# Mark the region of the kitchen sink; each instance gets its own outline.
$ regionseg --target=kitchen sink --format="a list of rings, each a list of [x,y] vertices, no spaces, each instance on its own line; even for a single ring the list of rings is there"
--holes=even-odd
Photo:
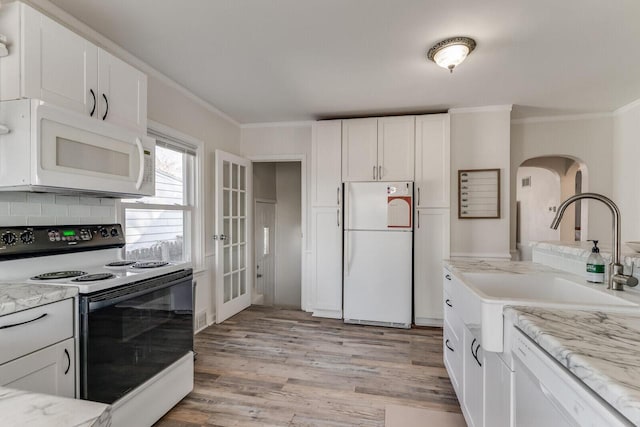
[[[445,280],[445,294],[456,307],[465,325],[479,340],[485,350],[500,353],[504,348],[504,325],[503,310],[505,306],[533,306],[556,307],[560,309],[599,310],[610,312],[627,312],[640,310],[640,294],[637,290],[617,291],[607,290],[605,284],[590,284],[578,276],[566,273],[530,273],[524,274],[481,272],[471,272],[452,275],[451,280]]]
[[[492,298],[546,302],[553,303],[599,305],[639,306],[634,303],[607,292],[606,285],[590,285],[578,283],[564,278],[551,275],[535,274],[513,274],[467,273],[464,276],[466,283],[485,298]]]

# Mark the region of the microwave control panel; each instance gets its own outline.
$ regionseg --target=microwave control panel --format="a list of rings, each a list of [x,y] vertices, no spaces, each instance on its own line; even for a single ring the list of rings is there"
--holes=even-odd
[[[120,224],[109,224],[105,225],[71,225],[8,227],[0,228],[0,259],[20,258],[50,255],[58,253],[72,252],[117,247],[123,247],[126,243],[124,234]]]

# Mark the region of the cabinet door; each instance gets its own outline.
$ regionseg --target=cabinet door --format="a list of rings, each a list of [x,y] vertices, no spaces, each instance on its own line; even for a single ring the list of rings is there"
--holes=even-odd
[[[484,375],[483,366],[484,358],[482,348],[469,329],[465,328],[464,332],[463,359],[464,370],[463,377],[463,405],[467,423],[472,427],[482,427],[484,414]]]
[[[332,208],[313,208],[312,217],[313,258],[312,275],[312,284],[314,291],[314,316],[342,318],[342,225],[341,210],[337,207]]]
[[[75,394],[75,360],[74,339],[70,338],[64,341],[4,364],[0,366],[0,385],[16,389],[74,398]]]
[[[378,173],[377,144],[377,135],[378,131],[376,118],[368,118],[364,119],[358,119],[344,120],[342,123],[342,178],[345,182],[352,181],[373,181],[377,180]]]
[[[378,119],[378,180],[385,181],[414,181],[414,175],[415,123],[415,116],[401,116],[399,117],[384,117]]]
[[[84,114],[90,114],[94,106],[94,98],[90,91],[97,95],[97,47],[65,27],[31,8],[23,5],[23,41],[22,50],[24,65],[23,96],[42,100]]]
[[[341,148],[342,128],[341,121],[326,121],[314,123],[312,127],[312,206],[338,206],[341,202]]]
[[[512,386],[514,382],[514,374],[505,364],[500,358],[497,353],[488,352],[484,354],[485,384],[484,391],[485,399],[484,415],[485,413],[485,425],[493,427],[509,427],[511,418]]]
[[[418,208],[441,207],[450,207],[450,161],[449,114],[444,114],[416,116],[416,155],[415,168],[416,204]]]
[[[147,118],[147,79],[146,75],[128,64],[105,51],[100,49],[98,55],[98,118],[117,125],[127,127],[135,131],[146,134]]]
[[[463,370],[462,359],[462,354],[463,349],[461,345],[462,341],[456,338],[451,326],[445,320],[443,331],[443,355],[444,363],[450,378],[453,387],[460,402],[463,402],[462,387]]]
[[[432,326],[441,325],[443,317],[443,294],[442,269],[442,261],[449,257],[450,237],[450,209],[417,209],[414,233],[414,310],[415,316],[414,321],[417,325]]]

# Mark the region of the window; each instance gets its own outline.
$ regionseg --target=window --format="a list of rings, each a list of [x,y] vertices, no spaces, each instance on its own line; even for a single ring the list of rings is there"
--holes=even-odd
[[[192,239],[194,235],[196,149],[180,141],[150,132],[150,135],[156,138],[155,164],[155,197],[122,200],[121,204],[127,244],[125,248],[125,255],[127,259],[141,260],[192,261],[193,244]]]

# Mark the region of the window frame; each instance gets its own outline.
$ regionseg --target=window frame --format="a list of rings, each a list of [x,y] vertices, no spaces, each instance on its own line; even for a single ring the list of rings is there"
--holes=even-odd
[[[126,237],[126,209],[174,210],[183,212],[183,233],[185,258],[190,258],[190,262],[196,271],[203,269],[204,265],[204,188],[204,146],[203,142],[163,124],[148,120],[148,136],[155,139],[163,139],[169,146],[173,141],[176,147],[181,145],[195,152],[192,168],[193,169],[192,182],[184,182],[186,198],[192,200],[186,204],[171,204],[149,203],[139,201],[127,202],[118,199],[116,208],[118,221],[122,226]],[[186,161],[182,164],[187,177],[188,165]],[[126,248],[122,248],[123,257],[126,257]]]

